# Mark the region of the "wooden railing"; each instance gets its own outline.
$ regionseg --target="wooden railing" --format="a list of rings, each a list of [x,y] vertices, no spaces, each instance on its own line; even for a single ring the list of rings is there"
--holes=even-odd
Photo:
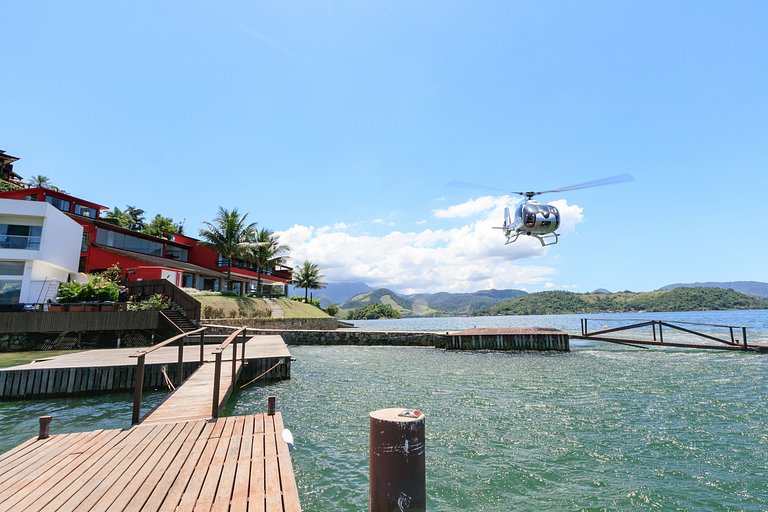
[[[140,420],[140,411],[143,394],[144,372],[145,361],[146,355],[160,348],[168,345],[178,340],[178,357],[175,375],[175,386],[181,385],[183,378],[183,364],[184,342],[187,337],[195,335],[199,335],[200,339],[200,364],[204,363],[204,354],[205,332],[208,327],[203,327],[196,330],[174,336],[143,350],[139,350],[136,354],[132,354],[130,358],[137,358],[136,368],[134,374],[134,396],[132,416],[132,424],[138,424]]]
[[[164,279],[159,280],[135,281],[129,281],[126,285],[131,295],[137,295],[143,297],[155,294],[161,294],[166,296],[180,307],[181,307],[186,317],[194,322],[199,322],[201,315],[201,303],[169,281]]]
[[[220,388],[221,372],[222,354],[227,347],[232,343],[233,351],[231,370],[231,381],[233,388],[237,379],[237,343],[236,338],[241,335],[241,353],[241,363],[244,364],[245,360],[246,326],[237,329],[228,336],[219,346],[214,349],[215,360],[213,390],[211,416],[213,418],[218,418],[220,413],[219,407],[220,401]]]

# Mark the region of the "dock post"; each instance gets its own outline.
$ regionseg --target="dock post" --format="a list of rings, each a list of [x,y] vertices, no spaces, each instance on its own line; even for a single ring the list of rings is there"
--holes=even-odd
[[[205,331],[200,332],[200,364],[202,365],[204,362],[204,343]]]
[[[425,416],[421,411],[410,409],[392,408],[370,412],[369,487],[369,512],[389,512],[394,510],[426,512],[425,447]]]
[[[271,395],[267,397],[268,404],[267,411],[267,415],[270,416],[274,416],[275,412],[276,401],[276,397]]]
[[[50,425],[52,420],[52,416],[40,416],[39,419],[39,430],[38,439],[40,440],[49,438]]]
[[[237,340],[235,339],[232,343],[232,347],[233,353],[232,357],[231,380],[233,386],[235,386],[236,382],[237,356]]]
[[[134,373],[134,398],[132,416],[132,424],[139,424],[140,412],[143,390],[144,371],[145,359],[146,354],[143,353],[138,356],[136,367]]]
[[[221,351],[216,351],[215,358],[214,375],[213,390],[212,407],[211,418],[218,418],[219,414],[218,406],[219,404],[220,382],[221,370],[221,362],[222,358]]]
[[[747,335],[746,327],[742,327],[743,344],[744,350],[748,350]]]
[[[176,371],[175,381],[175,386],[178,387],[182,384],[183,380],[183,357],[184,345],[186,336],[179,339],[179,344],[178,357]]]
[[[241,356],[241,360],[242,364],[245,364],[245,347],[247,340],[246,341],[247,335],[246,336],[247,328],[245,328],[242,333],[242,339]]]

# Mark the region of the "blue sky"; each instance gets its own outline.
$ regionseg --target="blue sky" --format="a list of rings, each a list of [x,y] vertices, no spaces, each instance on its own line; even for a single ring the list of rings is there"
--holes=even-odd
[[[261,226],[280,232],[297,263],[308,259],[321,265],[328,281],[360,281],[405,292],[462,291],[495,288],[646,291],[674,282],[748,280],[768,281],[764,226],[768,160],[768,3],[762,1],[586,2],[557,1],[339,2],[43,2],[7,1],[0,8],[2,57],[0,148],[21,158],[15,169],[25,177],[41,173],[69,192],[111,207],[129,204],[185,222],[186,233],[196,235],[203,221],[212,219],[219,205],[244,211]],[[622,173],[633,174],[635,182],[543,196],[563,208],[564,225],[559,244],[542,250],[534,239],[506,246],[497,226],[505,203],[513,206],[517,198],[446,186],[455,179],[509,190],[549,189]]]

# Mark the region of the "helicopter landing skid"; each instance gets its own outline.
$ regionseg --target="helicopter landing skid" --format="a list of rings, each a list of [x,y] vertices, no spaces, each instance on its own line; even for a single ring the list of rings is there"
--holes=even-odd
[[[528,235],[526,232],[526,236],[530,236],[539,240],[542,246],[547,246],[554,245],[558,243],[558,239],[560,235],[557,233],[551,233],[543,235],[533,234]],[[508,235],[505,245],[513,243],[517,240],[522,233],[518,232],[515,232]]]

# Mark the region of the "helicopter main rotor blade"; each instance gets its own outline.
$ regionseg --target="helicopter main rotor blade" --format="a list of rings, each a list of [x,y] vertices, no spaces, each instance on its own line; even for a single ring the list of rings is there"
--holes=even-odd
[[[507,194],[509,191],[495,187],[492,187],[469,182],[459,181],[451,181],[447,183],[447,186],[460,188],[471,189],[484,190],[494,192],[499,192]]]
[[[634,178],[628,174],[625,173],[587,182],[564,187],[548,190],[535,192],[531,195],[538,195],[548,193],[567,191],[573,190],[621,183],[630,181],[634,181]]]

